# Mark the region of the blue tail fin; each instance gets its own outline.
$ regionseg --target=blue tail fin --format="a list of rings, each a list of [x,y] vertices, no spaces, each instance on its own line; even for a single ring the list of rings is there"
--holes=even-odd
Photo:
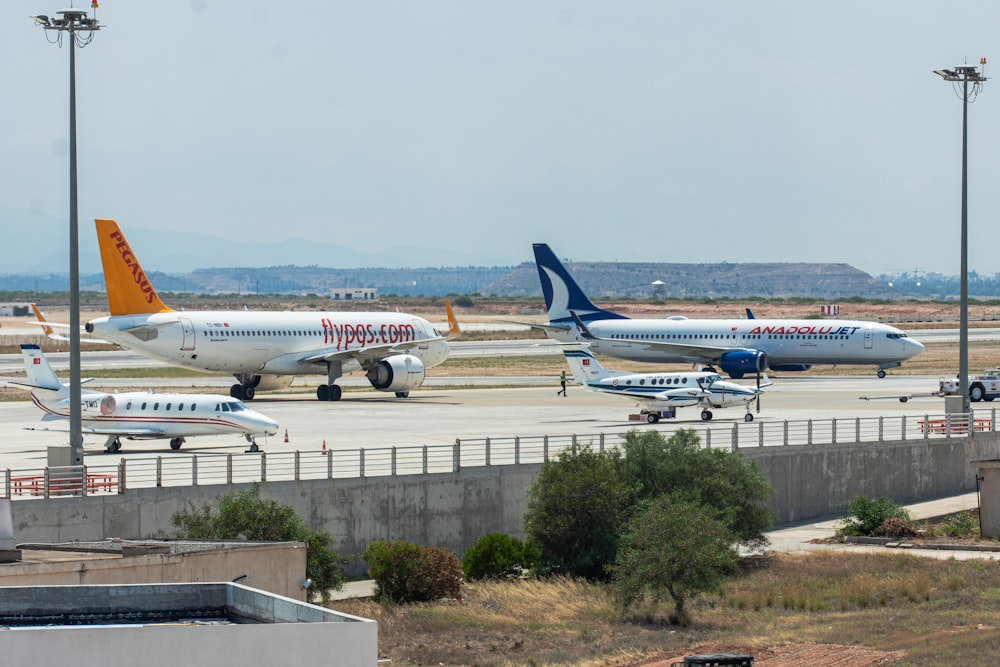
[[[584,293],[552,251],[547,244],[533,244],[535,258],[550,324],[566,324],[573,326],[573,312],[584,322],[605,319],[627,319],[625,316],[598,308]]]

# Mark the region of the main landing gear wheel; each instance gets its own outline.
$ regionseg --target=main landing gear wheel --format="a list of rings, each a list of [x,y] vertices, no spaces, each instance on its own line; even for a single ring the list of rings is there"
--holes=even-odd
[[[713,413],[709,410],[703,410],[701,413],[701,419],[704,421],[709,421],[713,418]]]
[[[749,413],[746,413],[744,418],[745,422],[751,422],[755,419],[754,418],[753,414],[748,412]]]
[[[174,438],[170,440],[169,446],[173,450],[179,450],[184,442],[184,438]]]
[[[879,369],[877,372],[877,377],[881,379],[886,377],[886,373],[884,369]]]
[[[107,444],[106,449],[106,453],[115,453],[119,452],[121,448],[121,444],[119,438],[116,438]]]
[[[252,401],[255,396],[255,389],[253,385],[249,384],[240,384],[239,383],[232,385],[230,391],[230,396],[239,400]]]
[[[409,391],[397,391],[399,392],[395,392],[395,396],[398,398],[407,398],[409,395]]]
[[[658,423],[659,419],[659,415],[651,412],[646,414],[646,419],[649,424],[654,424]]]
[[[317,399],[321,401],[339,401],[343,393],[341,387],[335,384],[330,384],[328,385],[322,385],[318,386],[316,394],[317,394]]]

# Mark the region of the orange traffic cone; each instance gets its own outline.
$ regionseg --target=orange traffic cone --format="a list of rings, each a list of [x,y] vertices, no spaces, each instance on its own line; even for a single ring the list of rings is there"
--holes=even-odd
[[[284,443],[289,443],[289,439],[288,432],[287,428],[286,428],[284,436]]]
[[[321,454],[323,455],[327,455],[327,448],[325,440],[325,438],[322,442],[322,447]]]

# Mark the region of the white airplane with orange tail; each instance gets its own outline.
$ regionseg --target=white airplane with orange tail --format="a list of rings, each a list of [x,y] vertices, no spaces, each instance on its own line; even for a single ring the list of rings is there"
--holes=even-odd
[[[110,315],[86,322],[85,329],[89,333],[168,364],[201,371],[231,373],[238,379],[229,392],[235,399],[252,400],[257,391],[287,387],[295,375],[326,375],[327,382],[318,386],[316,394],[320,401],[340,400],[341,388],[334,382],[345,373],[362,370],[374,389],[405,397],[424,382],[425,369],[446,361],[449,351],[447,340],[460,333],[450,307],[446,302],[450,330],[444,337],[425,319],[400,312],[333,312],[175,311],[162,302],[115,221],[97,219],[96,226],[104,273]]]

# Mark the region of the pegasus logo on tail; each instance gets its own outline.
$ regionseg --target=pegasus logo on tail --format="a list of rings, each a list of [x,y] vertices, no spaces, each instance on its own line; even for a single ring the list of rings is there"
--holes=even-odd
[[[111,315],[145,314],[172,311],[160,299],[115,220],[95,220],[110,311]]]

